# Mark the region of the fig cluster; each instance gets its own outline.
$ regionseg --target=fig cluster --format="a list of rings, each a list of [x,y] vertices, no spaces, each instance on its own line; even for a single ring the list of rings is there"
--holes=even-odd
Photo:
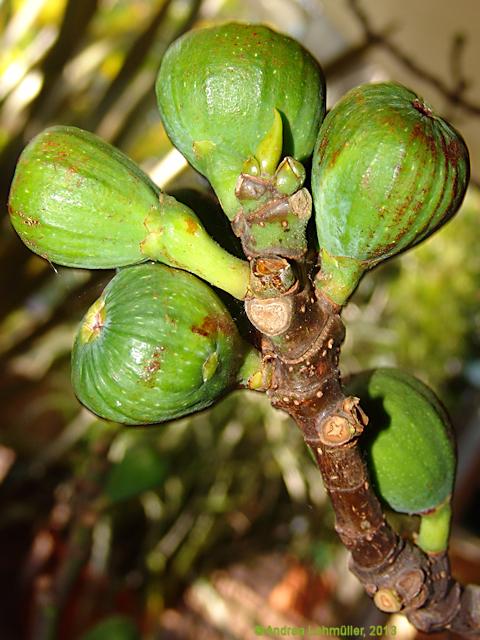
[[[248,258],[283,259],[313,281],[317,293],[340,307],[348,301],[363,274],[380,262],[416,245],[449,220],[461,206],[469,178],[469,155],[461,135],[411,90],[394,83],[366,84],[349,91],[325,116],[325,82],[319,63],[297,42],[262,25],[228,24],[192,30],[171,44],[163,59],[155,86],[161,118],[171,140],[194,168],[208,179]],[[19,159],[9,198],[11,224],[28,247],[54,264],[91,269],[120,268],[80,325],[72,354],[72,383],[80,401],[103,418],[130,424],[151,424],[180,417],[209,406],[238,385],[261,390],[268,388],[268,367],[253,344],[246,342],[212,285],[243,301],[254,297],[248,261],[232,255],[209,235],[194,210],[162,191],[127,156],[93,134],[73,127],[57,126],[45,130],[30,142]],[[454,458],[445,418],[435,397],[420,383],[398,372],[383,370],[360,376],[351,383],[374,416],[379,398],[386,423],[367,451],[380,494],[394,510],[423,514],[447,503],[453,482]],[[307,224],[313,214],[317,239],[307,238]]]

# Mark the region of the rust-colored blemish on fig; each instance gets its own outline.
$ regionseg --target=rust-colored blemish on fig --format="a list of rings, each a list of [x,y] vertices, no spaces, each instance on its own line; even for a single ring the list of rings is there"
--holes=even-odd
[[[232,333],[232,326],[228,319],[221,316],[210,315],[205,317],[200,325],[193,325],[191,328],[192,333],[206,337],[214,336],[218,333],[228,335]]]
[[[432,155],[436,157],[437,151],[437,147],[435,138],[433,134],[426,131],[425,126],[421,121],[415,123],[411,131],[410,138],[412,140],[418,140],[426,145],[429,149]]]
[[[64,162],[69,156],[68,152],[63,150],[59,150],[61,151],[56,151],[50,155],[50,158],[53,163],[58,163],[60,164]]]
[[[217,319],[215,317],[207,316],[200,325],[195,325],[191,327],[191,332],[206,337],[213,335],[217,331],[218,325]]]
[[[27,215],[21,210],[16,211],[10,208],[10,205],[9,207],[9,211],[10,215],[18,215],[18,216],[25,225],[30,226],[35,226],[39,224],[39,220],[38,220]]]
[[[332,153],[328,163],[328,167],[334,167],[341,152],[341,148],[337,147]]]
[[[188,234],[194,235],[198,232],[200,228],[199,224],[195,221],[189,218],[186,221],[186,229]]]
[[[155,348],[151,356],[144,366],[142,375],[143,379],[147,384],[152,383],[155,375],[161,368],[162,360],[162,353],[165,349],[165,347],[161,346]]]
[[[22,217],[22,222],[28,226],[35,226],[39,224],[39,220],[35,219],[31,217]]]
[[[323,159],[324,154],[326,148],[329,143],[329,139],[327,135],[324,135],[321,140],[318,148],[317,151],[318,159],[320,163]]]
[[[463,156],[461,147],[458,141],[454,138],[447,143],[442,135],[441,140],[442,147],[447,161],[455,165],[457,164],[459,159]]]
[[[365,97],[361,91],[359,91],[355,93],[354,98],[356,103],[360,105],[365,103],[366,100]]]
[[[60,143],[55,139],[49,136],[45,138],[42,142],[42,147],[48,148],[57,147],[58,147]]]
[[[175,327],[177,326],[177,319],[167,314],[165,314],[163,318],[165,322]],[[156,300],[159,296],[153,295],[155,296],[153,296]]]

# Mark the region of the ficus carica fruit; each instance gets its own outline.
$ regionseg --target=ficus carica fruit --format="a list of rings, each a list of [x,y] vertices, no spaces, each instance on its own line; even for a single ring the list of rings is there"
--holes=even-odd
[[[396,83],[364,84],[350,91],[331,110],[322,124],[314,152],[312,170],[312,191],[318,240],[321,252],[321,269],[317,284],[335,303],[344,304],[356,286],[363,273],[381,261],[420,242],[448,220],[458,209],[463,199],[469,179],[469,158],[466,146],[459,133],[438,115],[412,91]]]
[[[85,315],[77,334],[72,354],[72,383],[79,400],[95,413],[106,419],[127,424],[145,424],[158,423],[192,413],[209,406],[222,395],[240,384],[253,388],[262,383],[258,376],[260,361],[256,351],[242,340],[232,318],[216,294],[208,285],[189,273],[153,263],[121,268]]]
[[[23,241],[31,250],[51,261],[65,266],[99,269],[117,267],[154,260],[192,272],[239,298],[245,295],[248,279],[248,264],[224,250],[209,236],[193,211],[161,191],[137,165],[120,151],[90,132],[73,127],[55,126],[44,131],[34,138],[21,154],[10,191],[9,208],[12,224]]]
[[[325,113],[325,90],[322,72],[317,62],[299,43],[262,25],[230,23],[191,31],[172,43],[163,58],[156,85],[156,91],[161,116],[168,134],[175,145],[195,168],[209,179],[228,217],[232,220],[240,206],[234,191],[241,173],[257,176],[273,175],[283,156],[290,156],[301,162],[311,155],[320,123]],[[279,190],[296,190],[303,182],[300,170],[288,173],[284,166],[278,177]]]
[[[364,449],[371,477],[380,496],[390,508],[398,512],[412,514],[422,514],[419,543],[426,551],[440,551],[446,546],[450,519],[450,502],[455,476],[456,457],[452,429],[445,409],[431,389],[412,375],[394,368],[381,368],[353,375],[346,385],[349,393],[360,398],[361,405],[369,417],[369,423],[360,441]]]

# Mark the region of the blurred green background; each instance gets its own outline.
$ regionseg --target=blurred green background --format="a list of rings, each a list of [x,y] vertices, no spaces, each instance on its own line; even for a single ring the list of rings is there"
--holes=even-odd
[[[70,124],[94,131],[125,151],[167,191],[181,193],[192,202],[192,189],[207,193],[208,184],[185,165],[166,137],[156,110],[153,85],[162,55],[169,43],[195,24],[234,19],[265,21],[299,39],[316,55],[326,71],[329,107],[349,88],[361,82],[389,78],[401,81],[424,95],[462,131],[472,152],[473,182],[461,212],[443,230],[416,249],[384,265],[365,277],[344,315],[348,333],[341,364],[345,373],[379,365],[402,366],[433,386],[451,412],[458,436],[459,460],[452,553],[456,575],[468,581],[480,580],[480,423],[480,254],[478,250],[480,197],[477,187],[476,150],[480,148],[480,100],[471,30],[477,2],[425,0],[418,15],[413,2],[290,0],[253,1],[225,0],[0,0],[0,184],[2,215],[0,242],[0,502],[0,590],[0,639],[53,638],[76,640],[102,622],[92,638],[254,638],[256,625],[396,624],[398,638],[414,638],[416,632],[400,617],[389,618],[373,609],[347,568],[347,557],[334,534],[333,519],[317,470],[293,424],[258,395],[238,391],[208,412],[159,427],[128,429],[101,422],[78,404],[70,387],[69,355],[76,324],[113,274],[55,267],[26,250],[9,224],[5,205],[18,154],[34,135],[52,123]],[[410,529],[416,523],[401,521],[398,525]]]

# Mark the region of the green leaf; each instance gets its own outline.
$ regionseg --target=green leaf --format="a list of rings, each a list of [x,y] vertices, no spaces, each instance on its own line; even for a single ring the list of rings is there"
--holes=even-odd
[[[127,449],[121,461],[112,466],[106,482],[105,492],[111,502],[115,503],[132,498],[146,491],[155,489],[162,484],[167,474],[167,465],[156,450],[143,445],[137,445]]]
[[[135,624],[130,619],[123,616],[112,616],[103,620],[90,630],[81,636],[81,640],[141,640],[141,637]]]

